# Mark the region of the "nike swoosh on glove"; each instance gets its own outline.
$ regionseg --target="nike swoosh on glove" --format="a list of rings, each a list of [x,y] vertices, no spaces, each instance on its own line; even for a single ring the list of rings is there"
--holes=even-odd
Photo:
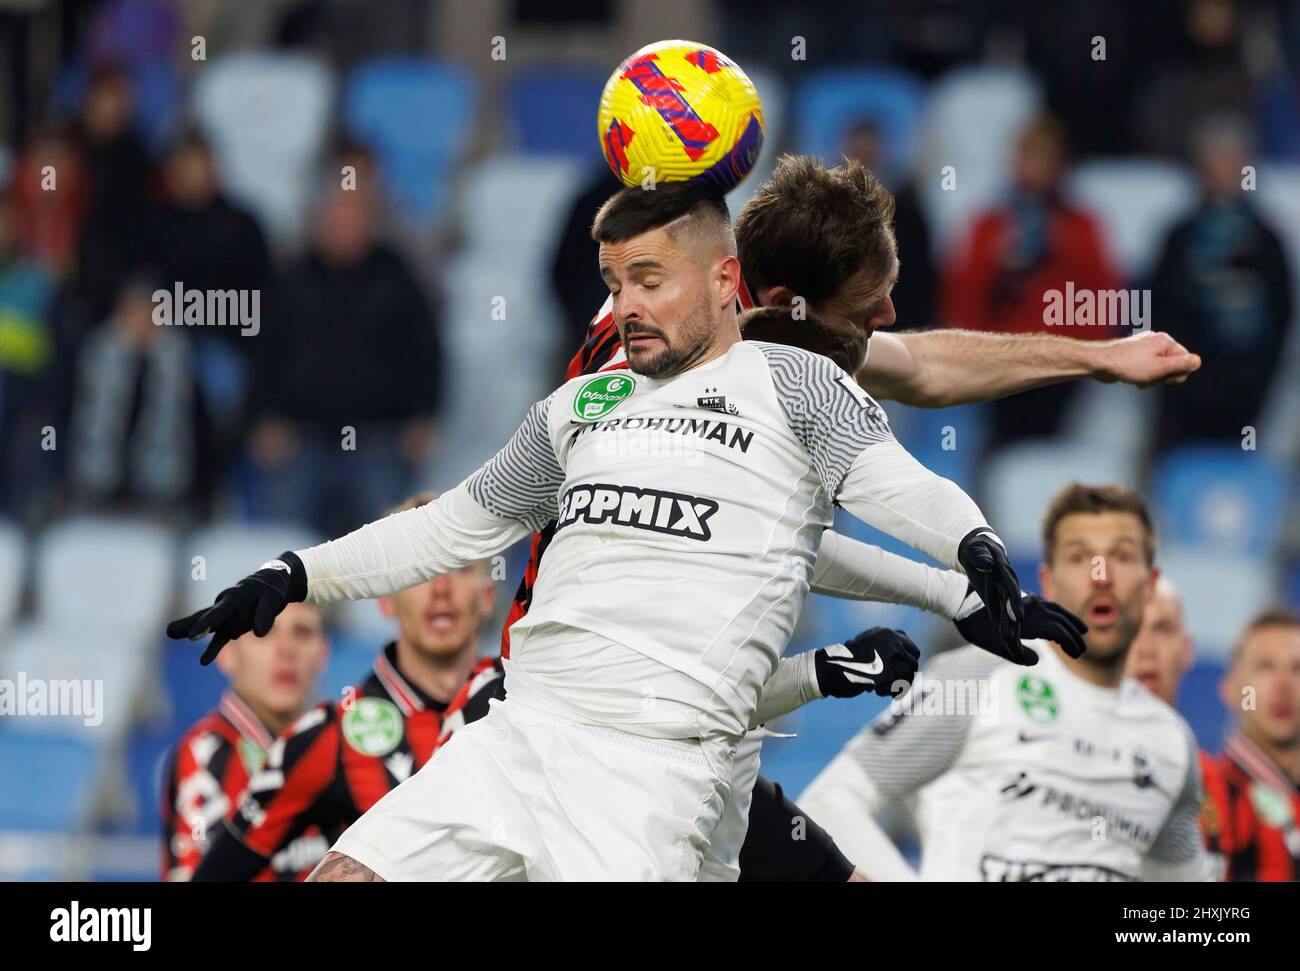
[[[883,697],[899,696],[910,686],[919,666],[920,651],[904,631],[875,627],[863,632],[846,642],[817,650],[814,656],[815,671],[819,689],[824,697],[853,697],[869,690]]]
[[[1078,658],[1087,650],[1083,637],[1089,628],[1082,620],[1060,605],[1033,594],[1022,594],[1020,600],[1024,618],[1021,627],[1021,636],[1026,640],[1043,639],[1055,642],[1072,658]],[[1010,650],[996,629],[972,584],[954,622],[958,630],[967,641],[995,655],[1021,665],[1032,666],[1038,662],[1038,652],[1019,642],[1016,650]]]
[[[1020,627],[1023,620],[1020,585],[1008,559],[1004,544],[987,526],[970,531],[960,542],[957,555],[958,561],[970,584],[978,594],[997,634],[1009,656],[1014,656],[1020,649],[1021,634]]]
[[[269,633],[277,616],[289,602],[304,601],[308,592],[305,568],[300,558],[292,552],[285,552],[236,584],[220,592],[213,605],[171,622],[166,629],[169,638],[197,640],[210,632],[214,635],[201,657],[201,665],[208,665],[226,644],[251,631],[259,638]]]

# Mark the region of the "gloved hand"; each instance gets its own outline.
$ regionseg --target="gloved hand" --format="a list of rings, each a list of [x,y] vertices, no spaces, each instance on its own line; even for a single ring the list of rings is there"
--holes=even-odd
[[[957,558],[971,585],[985,606],[997,637],[1010,657],[1020,652],[1020,626],[1024,618],[1019,581],[1009,562],[1004,545],[990,529],[983,527],[970,532],[959,544]]]
[[[1057,643],[1072,659],[1081,656],[1087,648],[1082,636],[1088,631],[1087,625],[1074,614],[1057,604],[1033,594],[1022,594],[1020,601],[1024,618],[1021,627],[1021,636],[1027,640],[1042,638]],[[1038,656],[1034,650],[1018,641],[1016,650],[1010,650],[996,629],[972,584],[954,622],[959,632],[970,643],[1014,663],[1029,666],[1037,664]]]
[[[816,650],[814,657],[815,670],[818,687],[824,697],[852,697],[870,690],[883,697],[899,696],[911,684],[919,665],[919,650],[904,631],[875,627],[861,633],[846,642]]]
[[[201,657],[201,665],[208,665],[227,643],[251,631],[259,638],[269,633],[277,616],[288,603],[305,600],[307,593],[307,582],[305,568],[300,558],[292,552],[285,552],[236,584],[219,593],[214,604],[170,623],[167,628],[167,636],[174,639],[188,638],[196,641],[211,631],[214,635]]]

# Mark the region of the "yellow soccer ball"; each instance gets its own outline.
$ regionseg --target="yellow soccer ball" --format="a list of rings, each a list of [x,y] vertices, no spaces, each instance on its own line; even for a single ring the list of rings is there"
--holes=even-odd
[[[764,137],[764,114],[757,90],[739,66],[714,48],[693,41],[667,40],[648,45],[628,57],[613,73],[604,87],[598,110],[598,133],[606,162],[626,186],[645,186],[660,182],[697,180],[728,191],[740,182],[755,165]]]

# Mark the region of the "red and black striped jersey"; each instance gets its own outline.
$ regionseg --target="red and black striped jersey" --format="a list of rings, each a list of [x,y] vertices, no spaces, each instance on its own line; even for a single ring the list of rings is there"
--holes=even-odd
[[[1290,778],[1259,748],[1240,734],[1234,734],[1227,742],[1218,763],[1224,783],[1217,812],[1226,835],[1225,854],[1228,860],[1227,879],[1236,882],[1275,882],[1300,880],[1300,785]]]
[[[569,363],[565,376],[566,381],[582,375],[603,371],[627,368],[626,354],[613,318],[613,298],[611,294],[589,325],[585,339]],[[509,628],[526,613],[530,606],[541,558],[554,535],[555,523],[551,522],[532,536],[529,559],[525,572],[505,621],[502,633],[501,657],[509,657]],[[737,313],[755,307],[755,300],[742,278],[736,301]]]
[[[163,880],[189,879],[222,821],[230,817],[251,776],[261,771],[275,738],[236,693],[226,691],[218,707],[203,717],[183,735],[168,759],[163,797]],[[328,850],[328,843],[317,826],[304,827],[279,853],[268,854],[269,863],[252,879],[259,881],[289,881],[304,878]]]
[[[1208,853],[1215,864],[1217,879],[1225,879],[1231,845],[1231,834],[1226,827],[1222,809],[1227,803],[1226,783],[1217,758],[1204,750],[1199,750],[1199,762],[1202,776],[1203,794],[1199,823]]]
[[[371,675],[338,703],[322,703],[301,718],[270,746],[264,767],[251,778],[226,826],[244,847],[261,858],[271,858],[308,828],[317,827],[333,840],[383,796],[425,765],[437,746],[447,705],[436,701],[405,679],[396,666],[396,644],[390,644],[377,657]],[[483,659],[475,668],[474,675],[492,667],[493,659]],[[222,853],[224,843],[215,843],[209,853]],[[224,860],[212,865],[225,872]]]

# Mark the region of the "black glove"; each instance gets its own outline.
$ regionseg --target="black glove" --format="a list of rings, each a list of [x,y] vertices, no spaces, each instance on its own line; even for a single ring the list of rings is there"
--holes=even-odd
[[[227,643],[251,631],[259,638],[269,633],[277,616],[288,603],[306,600],[307,584],[305,568],[299,557],[292,552],[285,552],[236,584],[219,593],[214,605],[172,622],[167,626],[167,636],[174,639],[188,638],[196,641],[209,632],[214,635],[201,657],[201,665],[208,665]]]
[[[875,627],[863,632],[846,642],[817,650],[814,656],[815,672],[819,689],[824,697],[853,697],[869,690],[885,698],[900,694],[911,684],[919,665],[919,650],[904,631]]]
[[[1021,635],[1025,640],[1044,639],[1057,643],[1072,659],[1081,656],[1087,648],[1082,636],[1089,630],[1083,621],[1061,606],[1033,594],[1022,594],[1021,601],[1024,617],[1021,627]],[[1021,665],[1032,666],[1038,662],[1038,653],[1022,643],[1017,644],[1017,650],[1010,650],[997,632],[979,596],[971,586],[954,623],[958,630],[967,641],[995,655]]]
[[[1020,626],[1024,618],[1019,581],[1008,560],[1004,546],[988,528],[982,527],[967,534],[959,544],[957,558],[971,585],[985,606],[998,640],[1005,646],[1006,656],[1015,656],[1020,650]]]

